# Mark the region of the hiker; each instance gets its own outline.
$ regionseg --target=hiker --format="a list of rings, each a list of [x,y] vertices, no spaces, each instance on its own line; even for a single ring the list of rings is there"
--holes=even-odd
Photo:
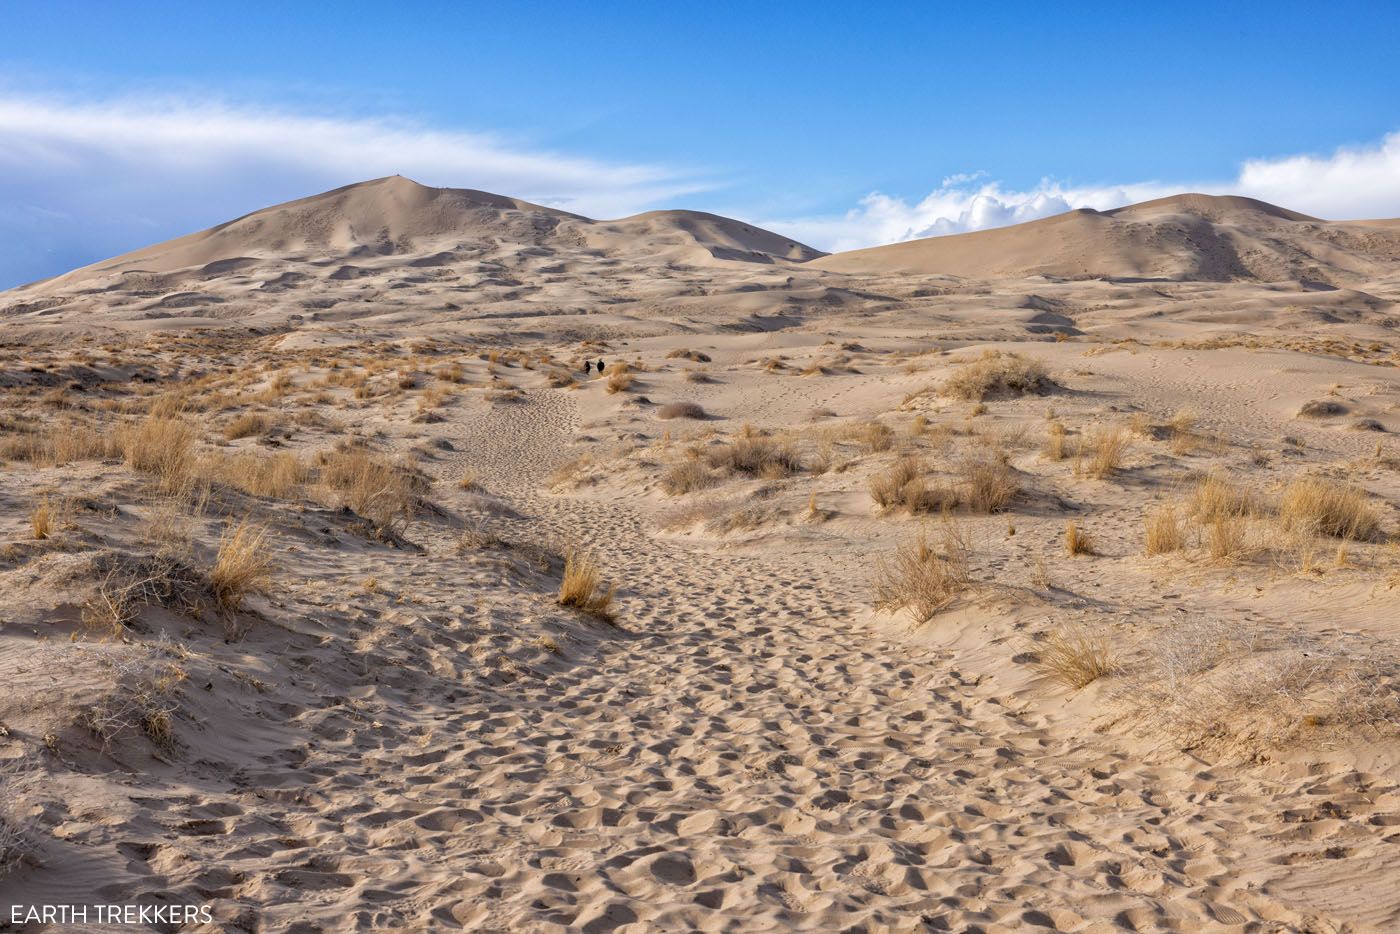
[[[585,361],[585,374],[587,375],[591,373],[592,361]]]
[[[603,374],[605,366],[604,362],[601,358],[597,363],[597,369],[599,374]]]

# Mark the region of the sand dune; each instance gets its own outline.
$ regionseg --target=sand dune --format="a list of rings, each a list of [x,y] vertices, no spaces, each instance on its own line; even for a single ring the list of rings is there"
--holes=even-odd
[[[1255,202],[1192,196],[830,258],[738,221],[684,211],[599,222],[496,195],[383,179],[291,203],[0,297],[0,887],[0,904],[207,904],[218,930],[747,931],[1393,931],[1400,928],[1400,386],[1400,261],[1385,260],[1395,224],[1322,222]]]
[[[1362,282],[1400,262],[1400,235],[1384,223],[1323,221],[1248,198],[1186,194],[1102,212],[1083,209],[1015,226],[960,235],[930,238],[834,255],[813,263],[818,268],[860,274],[940,274],[971,278],[1046,276],[1061,278],[1150,278],[1215,281],[1248,280],[1309,280],[1337,284]]]

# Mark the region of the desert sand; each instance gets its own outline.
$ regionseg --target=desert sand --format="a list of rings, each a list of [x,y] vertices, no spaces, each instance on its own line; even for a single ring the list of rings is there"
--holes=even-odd
[[[0,904],[207,904],[219,930],[1383,931],[1400,929],[1400,589],[1399,223],[1322,221],[1258,202],[1200,195],[832,256],[738,221],[679,210],[601,222],[481,191],[433,189],[393,176],[291,203],[0,295]]]

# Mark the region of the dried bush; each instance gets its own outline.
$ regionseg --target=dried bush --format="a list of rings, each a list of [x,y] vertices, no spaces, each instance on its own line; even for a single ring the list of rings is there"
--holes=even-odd
[[[420,506],[420,492],[426,489],[426,484],[407,468],[367,451],[351,450],[342,452],[331,452],[322,455],[321,481],[324,485],[343,494],[346,503],[355,513],[381,529],[397,530],[409,522]]]
[[[208,586],[217,605],[228,614],[240,611],[247,596],[259,591],[270,581],[273,562],[267,550],[267,533],[265,528],[251,525],[245,521],[224,533],[213,565],[208,574]]]
[[[1083,626],[1071,626],[1052,632],[1037,651],[1036,668],[1051,679],[1077,690],[1116,670],[1118,663],[1107,633],[1095,631]]]
[[[1145,517],[1145,551],[1147,555],[1161,555],[1181,550],[1185,544],[1186,532],[1178,507],[1173,504],[1164,504],[1150,511]]]
[[[1019,493],[1021,488],[1015,472],[1002,458],[994,456],[983,456],[970,459],[963,464],[963,473],[968,492],[968,502],[973,511],[988,514],[1004,511]]]
[[[234,440],[266,434],[272,427],[272,421],[261,413],[247,412],[236,417],[225,426],[223,434],[227,440]]]
[[[1078,474],[1096,479],[1106,479],[1118,471],[1130,443],[1129,434],[1121,428],[1110,429],[1100,428],[1091,433],[1080,446],[1076,467]]]
[[[664,491],[671,495],[681,495],[710,487],[715,484],[716,479],[704,463],[697,460],[687,460],[674,465],[662,476],[661,485]]]
[[[979,402],[988,398],[1011,395],[1046,394],[1058,388],[1041,363],[1015,353],[987,349],[980,358],[962,365],[944,380],[941,389],[944,394],[962,400]]]
[[[1070,520],[1066,523],[1064,537],[1066,551],[1071,556],[1095,554],[1095,546],[1091,535],[1074,521]]]
[[[936,550],[922,533],[915,541],[901,545],[889,559],[882,559],[876,568],[874,583],[874,604],[877,610],[892,612],[907,610],[916,622],[925,623],[950,604],[970,586],[969,551],[966,541],[958,530],[950,524],[945,524],[941,531],[941,547]]]
[[[1266,751],[1298,744],[1331,741],[1363,731],[1372,739],[1395,736],[1400,729],[1400,689],[1395,662],[1391,653],[1373,650],[1348,637],[1242,627],[1235,621],[1198,619],[1183,621],[1158,633],[1142,647],[1140,663],[1129,672],[1121,698],[1129,703],[1141,734],[1169,738],[1183,749],[1256,757]]]
[[[677,418],[694,419],[705,419],[707,415],[703,407],[693,402],[671,402],[659,407],[656,414],[659,419],[668,420]]]
[[[196,459],[194,449],[198,434],[193,426],[179,417],[152,415],[135,428],[127,433],[124,440],[124,452],[127,465],[134,470],[153,475],[162,491],[173,494],[186,492],[191,484]]]
[[[742,435],[730,442],[710,448],[706,453],[706,458],[711,467],[735,473],[741,473],[768,478],[778,478],[802,471],[801,458],[790,445],[778,443],[770,439],[751,433]]]
[[[1285,488],[1279,503],[1279,518],[1287,528],[1307,530],[1344,540],[1371,540],[1380,532],[1380,516],[1363,489],[1354,484],[1347,484],[1316,478],[1298,478]]]
[[[600,619],[611,622],[613,618],[611,607],[615,592],[615,586],[604,587],[599,566],[594,558],[587,552],[577,549],[570,549],[566,554],[565,566],[558,596],[558,604],[574,608]]]

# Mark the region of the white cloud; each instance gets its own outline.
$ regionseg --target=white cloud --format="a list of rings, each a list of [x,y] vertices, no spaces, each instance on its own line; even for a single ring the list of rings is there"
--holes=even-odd
[[[326,118],[206,102],[136,99],[85,104],[0,93],[0,241],[11,248],[0,252],[0,289],[213,224],[270,204],[382,175],[402,174],[429,185],[478,188],[536,201],[593,216],[616,217],[663,205],[682,195],[713,187],[695,175],[655,165],[621,164],[538,150],[492,134],[442,130],[402,120]]]
[[[1188,191],[1248,196],[1330,220],[1400,216],[1400,135],[1397,131],[1373,146],[1339,149],[1327,156],[1307,155],[1245,161],[1234,179],[1226,181],[1141,182],[1120,185],[1072,186],[1047,179],[1027,190],[1006,190],[996,181],[983,181],[984,172],[949,176],[931,193],[915,203],[873,191],[845,214],[769,221],[764,225],[826,250],[837,251],[1014,224],[1079,208],[1107,209]]]

